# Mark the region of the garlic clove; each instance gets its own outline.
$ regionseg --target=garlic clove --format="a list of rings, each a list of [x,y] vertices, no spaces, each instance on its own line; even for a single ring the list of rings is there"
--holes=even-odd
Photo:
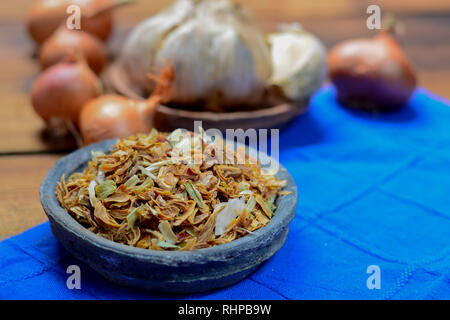
[[[327,77],[327,60],[326,49],[317,37],[305,31],[297,24],[292,24],[284,27],[281,32],[275,33],[268,35],[268,41],[270,45],[273,69],[273,73],[271,79],[271,83],[281,88],[287,98],[294,100],[301,100],[308,97],[320,87]]]
[[[193,4],[191,0],[180,0],[156,15],[145,20],[137,25],[130,34],[122,50],[119,63],[127,73],[127,75],[134,86],[142,91],[150,91],[154,89],[154,83],[148,79],[148,73],[155,73],[155,62],[157,51],[171,30],[175,30],[193,11]]]

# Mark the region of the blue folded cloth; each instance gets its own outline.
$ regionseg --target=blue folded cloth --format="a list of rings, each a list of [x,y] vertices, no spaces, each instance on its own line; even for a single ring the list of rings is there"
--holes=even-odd
[[[372,114],[344,109],[336,102],[334,89],[325,86],[313,97],[310,110],[280,132],[280,160],[293,176],[299,188],[299,201],[296,215],[290,225],[290,231],[285,244],[277,253],[248,278],[230,287],[210,292],[182,296],[156,294],[118,286],[107,281],[65,251],[51,233],[48,222],[0,243],[0,299],[144,299],[149,298],[184,299],[450,299],[450,105],[448,101],[432,95],[423,89],[417,89],[408,106],[397,112],[386,114]],[[81,289],[69,290],[66,285],[68,266],[76,264],[81,267]],[[379,289],[372,287],[377,283],[381,284]]]

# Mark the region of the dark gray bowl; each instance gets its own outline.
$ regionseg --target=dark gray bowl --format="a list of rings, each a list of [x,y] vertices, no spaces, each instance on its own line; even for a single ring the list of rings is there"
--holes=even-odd
[[[286,190],[292,194],[279,197],[276,204],[277,208],[268,225],[246,236],[226,244],[192,251],[176,252],[156,251],[133,247],[113,242],[98,236],[82,226],[61,207],[55,195],[56,185],[63,174],[69,175],[84,168],[90,159],[92,150],[108,152],[115,139],[95,144],[78,150],[59,160],[47,175],[40,188],[40,197],[43,208],[49,219],[52,231],[55,236],[70,253],[87,264],[107,279],[120,284],[162,292],[184,293],[204,291],[230,285],[244,278],[282,247],[287,235],[289,222],[294,218],[297,199],[297,189],[294,181],[285,168],[281,166],[276,177],[287,181]]]

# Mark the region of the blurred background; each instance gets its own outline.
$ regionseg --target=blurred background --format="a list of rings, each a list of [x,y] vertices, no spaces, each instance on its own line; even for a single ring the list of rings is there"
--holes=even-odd
[[[0,191],[0,239],[16,234],[46,220],[38,199],[38,187],[46,173],[65,151],[63,145],[45,144],[42,139],[43,122],[30,107],[29,96],[30,87],[41,69],[35,60],[36,50],[34,44],[29,38],[25,28],[25,16],[32,0],[0,1],[0,176],[2,180]],[[366,8],[372,4],[379,5],[383,13],[394,13],[403,26],[404,32],[401,37],[403,48],[414,64],[418,73],[419,85],[435,94],[450,99],[450,0],[400,0],[392,1],[338,0],[322,0],[318,1],[302,0],[239,0],[254,12],[265,32],[276,30],[278,24],[282,22],[299,22],[307,29],[319,37],[328,49],[340,41],[357,37],[376,35],[377,30],[368,30],[366,26]],[[139,22],[169,5],[172,1],[156,0],[138,0],[136,4],[122,8],[115,13],[115,31],[108,43],[110,53],[114,55],[120,48],[123,40],[131,29]]]

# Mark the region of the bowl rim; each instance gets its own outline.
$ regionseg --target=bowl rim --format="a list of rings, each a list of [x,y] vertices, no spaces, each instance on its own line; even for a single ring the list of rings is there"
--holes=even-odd
[[[66,174],[66,177],[87,163],[91,158],[91,151],[102,151],[107,152],[118,139],[109,139],[81,148],[59,159],[43,180],[39,190],[41,203],[47,216],[73,235],[78,239],[86,241],[102,250],[159,263],[171,265],[175,263],[189,262],[204,263],[214,261],[223,260],[223,256],[229,256],[236,252],[236,248],[240,252],[253,249],[257,243],[267,241],[267,235],[277,228],[286,227],[294,217],[297,203],[297,187],[292,177],[286,169],[274,159],[262,153],[263,157],[269,157],[279,165],[279,169],[276,175],[281,173],[287,182],[285,189],[292,193],[278,197],[277,204],[274,214],[267,225],[249,234],[225,244],[188,251],[163,251],[145,249],[131,246],[109,240],[94,233],[83,226],[77,221],[60,205],[55,192],[57,183],[61,178],[62,174]]]
[[[306,112],[309,107],[309,100],[305,100],[297,103],[285,102],[261,109],[254,110],[236,111],[218,113],[210,111],[196,111],[185,109],[180,109],[171,107],[165,104],[159,104],[157,107],[157,112],[167,115],[182,117],[195,120],[200,119],[204,121],[214,122],[233,121],[241,119],[250,120],[258,119],[260,118],[277,116],[281,114],[291,114],[300,115]]]
[[[251,110],[236,110],[225,112],[219,112],[196,110],[191,110],[187,108],[175,108],[165,104],[158,104],[156,111],[167,116],[172,116],[183,117],[189,119],[200,120],[212,122],[234,121],[237,119],[254,120],[262,118],[269,118],[275,116],[290,114],[298,116],[306,112],[310,107],[310,100],[312,93],[306,97],[297,101],[286,99],[280,100],[279,102],[261,109]],[[128,75],[120,61],[116,61],[109,66],[103,74],[103,79],[111,90],[127,97],[139,100],[146,100],[146,98],[139,94],[132,85],[123,85],[124,82],[129,82]]]

